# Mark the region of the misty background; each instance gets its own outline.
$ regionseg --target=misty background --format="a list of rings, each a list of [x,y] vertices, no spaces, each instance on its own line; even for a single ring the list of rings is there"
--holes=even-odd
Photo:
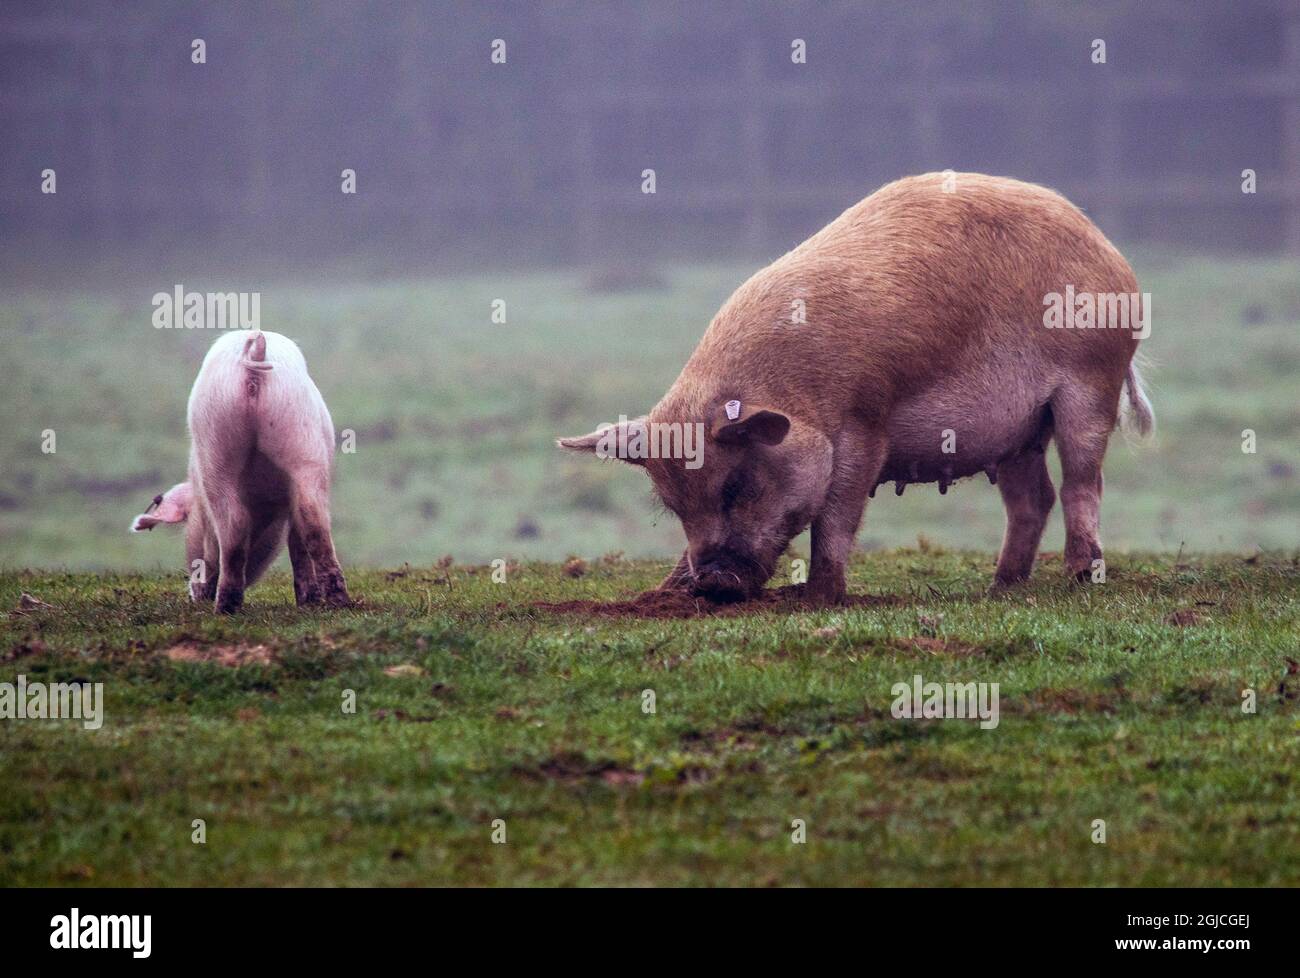
[[[1120,548],[1256,549],[1297,546],[1300,328],[1300,5],[1288,2],[962,3],[67,3],[9,4],[0,9],[0,371],[0,559],[9,566],[144,567],[181,564],[180,533],[127,536],[129,519],[185,472],[184,400],[213,331],[153,329],[151,296],[174,290],[261,292],[262,325],[297,340],[341,430],[355,431],[356,454],[339,455],[335,492],[336,541],[345,564],[585,555],[670,555],[680,548],[680,528],[648,504],[645,477],[631,468],[563,457],[551,440],[646,410],[673,379],[719,305],[742,280],[884,183],[903,175],[952,167],[1047,183],[1077,202],[1126,253],[1155,304],[1148,377],[1161,431],[1155,444],[1111,443],[1102,540]],[[972,480],[942,499],[923,487],[869,507],[861,544],[997,547],[1003,521],[996,491]],[[342,193],[343,170],[356,171],[356,194]],[[42,193],[44,170],[55,170],[57,193]],[[644,170],[655,170],[655,194],[642,193]],[[1060,548],[1057,515],[1043,546]]]

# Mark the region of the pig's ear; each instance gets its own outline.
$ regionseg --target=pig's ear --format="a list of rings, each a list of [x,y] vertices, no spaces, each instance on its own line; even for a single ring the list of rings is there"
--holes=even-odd
[[[643,452],[625,450],[630,440],[639,432],[644,439],[646,416],[622,422],[617,425],[603,424],[594,431],[582,436],[562,438],[557,440],[557,445],[568,450],[594,454],[600,458],[618,458],[631,464],[644,465]]]
[[[165,493],[155,497],[145,512],[136,516],[131,525],[131,532],[141,532],[163,523],[182,523],[188,518],[192,499],[192,488],[190,483],[186,482],[174,486]]]
[[[784,440],[789,431],[791,423],[787,416],[777,411],[755,405],[745,405],[737,400],[731,400],[718,407],[710,429],[714,440],[721,444],[740,445],[756,443],[767,445],[777,445]]]

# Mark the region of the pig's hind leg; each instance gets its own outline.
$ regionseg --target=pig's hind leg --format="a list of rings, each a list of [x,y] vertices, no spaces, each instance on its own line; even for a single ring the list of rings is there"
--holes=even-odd
[[[322,603],[322,593],[317,581],[314,564],[303,540],[296,527],[291,526],[288,537],[288,546],[293,575],[295,597],[298,607]]]
[[[994,588],[1003,587],[1025,580],[1030,574],[1047,520],[1057,498],[1046,464],[1045,444],[1033,447],[998,464],[996,473],[997,483],[1006,511],[1007,524],[996,570]]]
[[[219,573],[219,550],[207,519],[203,516],[200,508],[196,507],[187,523],[186,532],[186,558],[190,597],[193,602],[206,603],[215,600]]]
[[[246,566],[246,588],[256,582],[275,559],[284,541],[286,518],[281,515],[268,520],[264,519],[258,522],[251,535],[251,546]]]
[[[312,468],[293,474],[291,526],[314,566],[316,582],[325,603],[337,607],[345,607],[351,604],[343,574],[339,565],[332,540],[329,511],[329,471]]]
[[[1102,489],[1102,463],[1109,438],[1117,417],[1119,384],[1098,383],[1094,386],[1080,381],[1062,388],[1053,395],[1051,403],[1055,424],[1055,438],[1062,468],[1061,498],[1066,528],[1064,563],[1067,574],[1082,582],[1091,576],[1094,562],[1103,557],[1099,534],[1099,514]]]
[[[242,607],[246,582],[246,572],[250,549],[252,520],[235,487],[231,486],[213,486],[210,494],[212,518],[219,548],[219,571],[216,592],[215,611],[220,614],[234,613]]]

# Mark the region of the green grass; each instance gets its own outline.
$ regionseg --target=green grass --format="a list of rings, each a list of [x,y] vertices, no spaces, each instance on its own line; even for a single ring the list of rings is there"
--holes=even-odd
[[[356,453],[340,455],[334,488],[338,548],[348,566],[393,566],[453,554],[462,561],[562,559],[570,552],[662,557],[680,550],[680,530],[672,519],[655,518],[644,474],[626,466],[567,457],[552,440],[647,410],[671,383],[716,310],[753,267],[707,266],[663,269],[664,286],[610,295],[593,293],[576,274],[483,275],[458,279],[351,282],[263,281],[258,275],[183,275],[78,292],[10,294],[0,309],[0,460],[0,558],[7,566],[145,570],[180,566],[180,545],[172,534],[128,536],[126,527],[154,493],[183,478],[186,463],[185,400],[213,331],[155,330],[149,297],[179,280],[190,290],[260,289],[263,325],[297,339],[341,429],[356,432]],[[1116,437],[1107,460],[1102,536],[1110,550],[1244,551],[1300,545],[1299,411],[1294,386],[1300,364],[1300,261],[1217,259],[1134,254],[1141,286],[1153,294],[1154,326],[1142,348],[1156,363],[1148,375],[1161,431],[1155,444],[1131,446]],[[933,487],[916,487],[899,500],[887,493],[871,505],[861,539],[867,549],[910,544],[922,533],[945,545],[992,551],[999,542],[1003,518],[997,492],[974,479],[940,497]],[[507,324],[491,324],[492,301],[506,300]],[[1243,454],[1241,431],[1256,431],[1258,452]],[[54,454],[39,450],[47,428],[57,434]],[[1059,547],[1059,522],[1053,522],[1048,541]]]
[[[0,681],[81,678],[105,682],[109,718],[99,732],[64,723],[0,721],[0,884],[437,883],[1298,884],[1297,726],[1297,590],[1300,325],[1300,262],[1131,255],[1155,311],[1148,378],[1161,430],[1154,444],[1111,443],[1102,518],[1111,580],[1091,590],[1068,586],[1048,562],[1028,588],[999,600],[982,597],[1003,523],[997,493],[980,480],[872,501],[851,586],[892,598],[876,608],[672,622],[571,617],[537,611],[534,601],[627,596],[657,580],[663,563],[593,560],[606,551],[661,558],[680,552],[680,527],[653,512],[642,472],[563,455],[551,439],[646,410],[671,382],[715,311],[752,267],[665,268],[662,287],[599,295],[574,274],[483,275],[444,280],[299,281],[185,274],[58,293],[12,292],[0,308],[0,610],[28,591],[54,606],[0,622]],[[184,400],[212,333],[152,329],[150,295],[179,281],[191,290],[261,290],[263,325],[297,339],[341,429],[356,432],[356,453],[339,455],[334,494],[335,539],[363,608],[337,613],[297,612],[283,571],[252,591],[246,615],[223,621],[183,600],[179,533],[126,534],[131,516],[185,472]],[[891,686],[919,672],[928,680],[1000,682],[1001,726],[893,720]],[[180,642],[203,648],[266,645],[271,661],[236,669],[164,656]],[[464,566],[502,557],[526,562],[503,586]],[[551,564],[572,552],[592,558],[591,572],[575,580]],[[1165,618],[1188,607],[1203,619],[1180,628]],[[489,843],[494,818],[506,819],[508,845]],[[1089,842],[1094,818],[1107,820],[1107,845]],[[207,845],[190,843],[193,819],[207,820]],[[789,842],[794,818],[807,821],[808,844]],[[1240,711],[1245,687],[1259,692],[1255,716]],[[430,566],[445,552],[463,562],[447,574]],[[508,323],[491,324],[492,300],[506,300]],[[642,690],[656,691],[657,713],[641,713]],[[356,715],[340,712],[345,689],[357,692]],[[1258,452],[1241,452],[1245,428],[1257,433]],[[1058,514],[1043,546],[1061,546]],[[56,452],[40,451],[45,430],[56,432]],[[412,564],[402,577],[365,569]]]
[[[4,621],[0,679],[103,681],[107,707],[102,729],[38,720],[0,722],[0,885],[447,884],[1295,885],[1300,882],[1300,675],[1286,675],[1300,638],[1300,556],[1273,552],[1251,557],[1113,556],[1105,585],[1068,585],[1050,559],[1023,590],[987,599],[988,555],[927,549],[864,554],[852,567],[851,590],[891,597],[878,607],[681,621],[613,620],[539,612],[532,602],[624,597],[653,583],[663,565],[598,559],[576,580],[553,565],[526,564],[495,585],[484,567],[352,573],[350,585],[365,605],[345,612],[297,611],[283,574],[251,590],[245,615],[225,620],[186,603],[178,576],[20,571],[0,574],[0,608],[14,608],[25,590],[53,606]],[[1000,683],[1001,725],[982,731],[973,721],[893,719],[891,686],[919,672],[926,680]],[[237,668],[167,659],[163,651],[181,642],[204,648],[266,644],[271,663]],[[1182,627],[1167,623],[1170,613],[1191,607],[1202,617]],[[491,844],[492,820],[505,820],[508,844]],[[806,820],[807,844],[791,843],[792,819]],[[1107,844],[1090,842],[1093,819],[1106,820]],[[192,820],[206,820],[207,844],[191,843]],[[1244,688],[1257,690],[1258,713],[1242,713]],[[655,691],[657,712],[641,712],[645,689]],[[356,714],[340,709],[347,689],[356,691]]]

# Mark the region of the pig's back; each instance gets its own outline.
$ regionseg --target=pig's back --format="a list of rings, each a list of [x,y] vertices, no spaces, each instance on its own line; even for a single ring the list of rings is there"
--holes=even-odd
[[[334,432],[329,412],[307,369],[306,361],[296,343],[279,333],[262,331],[266,341],[264,361],[270,369],[258,369],[248,366],[244,352],[251,332],[240,330],[224,335],[210,347],[191,393],[188,414],[192,433],[204,427],[247,437],[249,446],[283,469],[293,469],[305,464],[328,465],[333,456]]]
[[[896,401],[939,384],[955,372],[1001,370],[1012,362],[1037,375],[1069,370],[1124,370],[1135,344],[1126,330],[1052,331],[1043,327],[1043,297],[1071,285],[1078,291],[1134,293],[1137,284],[1126,261],[1082,212],[1052,190],[1011,179],[956,173],[953,192],[944,192],[944,174],[934,173],[901,179],[878,190],[744,283],[720,310],[678,382],[677,389],[696,399],[715,395],[720,376],[760,377],[767,389],[750,393],[814,418],[855,408],[888,414]],[[795,300],[801,300],[804,322],[796,321]]]

